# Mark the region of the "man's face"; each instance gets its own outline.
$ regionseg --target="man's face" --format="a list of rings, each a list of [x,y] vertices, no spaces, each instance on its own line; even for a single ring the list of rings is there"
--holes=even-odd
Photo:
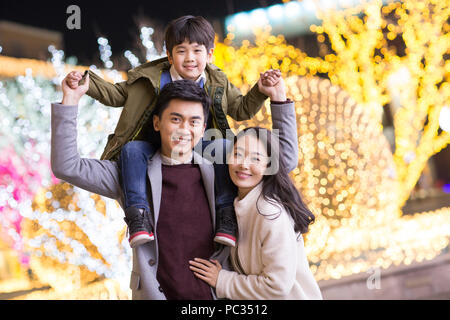
[[[174,46],[171,53],[167,52],[168,57],[169,61],[173,65],[175,69],[182,78],[188,80],[196,81],[205,69],[207,63],[212,61],[213,50],[212,48],[208,51],[204,45],[201,45],[195,42],[190,43],[186,40],[184,42],[178,45]]]
[[[163,155],[176,159],[180,159],[190,154],[195,145],[199,142],[203,135],[206,126],[201,102],[188,101],[176,99],[172,99],[169,103],[167,107],[159,117],[155,115],[153,119],[153,123],[155,130],[160,132],[161,140],[161,151]]]

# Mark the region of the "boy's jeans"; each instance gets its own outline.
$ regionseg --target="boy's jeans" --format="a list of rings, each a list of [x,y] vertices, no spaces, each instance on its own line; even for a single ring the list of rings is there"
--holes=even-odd
[[[121,170],[122,186],[124,192],[125,204],[125,208],[132,206],[150,211],[149,203],[147,197],[147,167],[148,159],[157,151],[149,142],[136,140],[127,143],[122,149],[119,164]],[[223,156],[222,163],[214,163],[216,200],[216,209],[233,206],[234,199],[237,195],[237,189],[231,180],[226,162],[226,151],[231,145],[231,141],[224,139],[218,139],[211,141],[201,141],[203,152],[207,146],[209,151],[222,147]],[[213,150],[210,155],[214,158],[215,154]],[[206,159],[211,160],[208,155],[204,154]],[[209,145],[214,142],[214,148]]]

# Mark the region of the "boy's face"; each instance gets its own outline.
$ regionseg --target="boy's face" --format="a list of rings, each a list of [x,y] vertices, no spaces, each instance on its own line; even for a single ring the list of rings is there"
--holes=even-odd
[[[195,42],[190,43],[186,39],[184,42],[178,45],[174,46],[171,53],[167,52],[169,62],[173,65],[175,69],[182,78],[188,80],[197,80],[202,73],[206,69],[206,64],[212,61],[213,47],[208,51],[204,45],[201,45]]]
[[[153,119],[153,123],[155,130],[160,132],[161,140],[161,150],[162,154],[170,158],[182,160],[190,155],[194,147],[200,140],[203,135],[206,126],[204,117],[202,104],[200,102],[188,101],[176,99],[172,99],[159,118],[156,114]]]

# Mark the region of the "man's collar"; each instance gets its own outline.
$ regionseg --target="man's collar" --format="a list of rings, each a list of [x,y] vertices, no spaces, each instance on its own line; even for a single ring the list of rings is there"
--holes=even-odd
[[[174,65],[172,64],[169,71],[172,79],[172,81],[184,80],[183,79],[175,69]],[[200,83],[201,79],[203,79],[203,83],[207,82],[206,81],[206,76],[205,71],[203,71],[199,78],[194,82],[199,83]]]
[[[161,160],[162,164],[167,165],[175,165],[184,164],[188,164],[192,163],[193,156],[193,152],[192,151],[191,155],[186,161],[182,162],[175,159],[173,159],[169,157],[165,156],[161,153]]]

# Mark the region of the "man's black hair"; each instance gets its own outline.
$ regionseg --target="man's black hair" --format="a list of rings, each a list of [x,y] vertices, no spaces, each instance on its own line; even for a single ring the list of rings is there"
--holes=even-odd
[[[204,122],[206,123],[209,113],[209,109],[211,102],[204,89],[199,86],[198,84],[191,80],[178,80],[166,84],[160,92],[150,119],[155,115],[161,118],[161,115],[168,106],[171,100],[175,99],[187,101],[192,101],[201,103],[203,108]],[[153,122],[151,119],[150,141],[156,145],[160,146],[160,137],[159,132],[154,131]]]

